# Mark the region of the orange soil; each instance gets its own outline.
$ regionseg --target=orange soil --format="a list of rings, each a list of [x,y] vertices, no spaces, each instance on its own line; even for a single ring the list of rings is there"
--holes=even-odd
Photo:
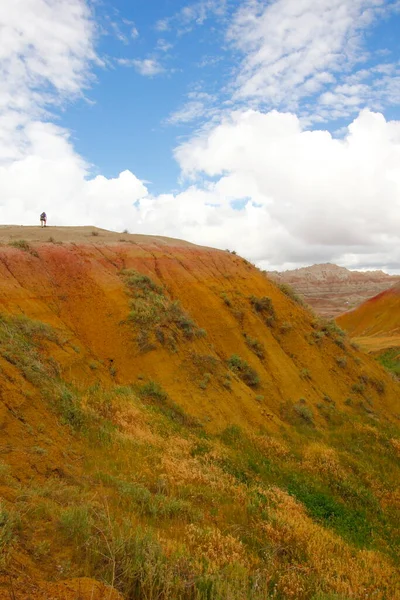
[[[381,293],[364,303],[353,311],[350,311],[337,318],[337,323],[344,329],[364,348],[368,351],[378,351],[389,347],[400,346],[400,284],[397,285]]]
[[[348,350],[348,366],[345,371],[335,360],[344,353],[332,340],[326,339],[323,344],[310,343],[313,317],[281,293],[278,288],[250,264],[238,256],[173,240],[123,235],[124,241],[117,241],[121,234],[91,236],[92,228],[82,228],[76,235],[70,232],[64,238],[74,240],[86,235],[86,242],[57,244],[44,241],[33,244],[35,254],[5,244],[0,247],[0,313],[20,314],[49,323],[71,342],[62,349],[50,343],[47,350],[62,365],[64,378],[83,387],[100,380],[104,385],[136,383],[139,378],[155,379],[186,412],[199,418],[211,432],[220,431],[232,422],[248,429],[264,428],[275,431],[287,427],[278,417],[283,404],[304,398],[312,407],[325,395],[332,397],[343,411],[352,410],[343,404],[352,385],[363,371],[387,384],[384,397],[371,389],[376,409],[390,420],[398,409],[398,389],[382,368],[366,355]],[[35,388],[27,382],[13,365],[0,359],[0,418],[2,458],[12,467],[13,476],[23,482],[44,482],[49,476],[77,480],[83,472],[82,449],[76,439],[60,427],[55,416],[48,411]],[[178,299],[198,325],[207,331],[207,337],[181,343],[176,354],[161,348],[145,354],[139,352],[132,329],[124,322],[129,312],[129,300],[120,273],[121,269],[134,269],[148,275],[167,290],[172,299]],[[261,381],[259,389],[251,390],[237,378],[233,378],[231,392],[212,381],[206,391],[200,389],[189,369],[193,352],[225,359],[237,353],[258,371]],[[42,578],[52,578],[51,566],[43,562],[41,574],[36,572],[33,562],[25,555],[10,571],[30,573],[38,588],[33,597],[75,598],[74,592],[59,588],[47,596]],[[251,307],[248,299],[250,295],[271,297],[277,316],[277,324],[273,330],[262,323]],[[263,343],[266,357],[261,360],[245,344],[244,332]],[[0,598],[10,596],[8,583],[0,580]],[[0,495],[12,504],[12,488],[0,488]],[[18,230],[13,239],[29,239],[29,232]],[[39,455],[31,450],[34,444],[46,449],[46,455]],[[234,310],[223,302],[221,292],[230,297]],[[18,586],[19,598],[32,597],[21,593],[29,584]],[[31,236],[46,235],[40,230],[33,229]],[[3,243],[10,239],[10,233],[4,234]],[[91,361],[96,361],[96,371],[90,368]],[[300,376],[306,369],[310,377]],[[82,585],[91,591],[90,582]],[[93,598],[102,597],[97,591]],[[58,227],[55,235],[61,236]]]
[[[1,284],[0,311],[26,315],[50,324],[62,332],[79,351],[58,351],[57,359],[63,364],[65,377],[85,385],[101,377],[110,379],[108,369],[102,369],[93,374],[87,363],[92,359],[99,361],[106,367],[112,364],[116,370],[115,382],[123,384],[135,382],[139,374],[158,381],[185,410],[203,420],[209,420],[211,430],[218,430],[231,421],[249,427],[264,424],[265,418],[259,404],[254,399],[257,394],[265,394],[268,412],[276,414],[282,401],[304,396],[311,401],[320,398],[321,390],[333,397],[346,393],[352,374],[337,367],[334,358],[343,353],[333,344],[320,347],[310,345],[307,338],[313,318],[285,296],[255,268],[241,258],[225,252],[155,238],[145,243],[114,243],[105,245],[92,238],[93,243],[56,245],[51,242],[34,246],[38,257],[10,246],[0,247],[0,276]],[[178,299],[196,322],[207,331],[207,337],[181,346],[175,355],[161,348],[154,352],[140,354],[130,326],[121,324],[129,314],[129,300],[119,270],[132,268],[148,275],[166,288],[173,299]],[[206,394],[191,384],[185,366],[193,351],[226,359],[234,353],[245,359],[259,372],[262,382],[261,389],[254,393],[240,381],[234,381],[234,394],[210,386]],[[248,299],[249,295],[270,297],[278,316],[278,327],[288,322],[292,328],[286,333],[275,337],[251,309]],[[242,331],[262,341],[265,347],[266,357],[262,362],[247,347]],[[242,326],[221,298],[221,293],[228,294],[244,313]],[[300,376],[301,368],[308,368],[314,384],[306,383]],[[382,372],[371,362],[367,368],[378,370],[377,377]]]
[[[25,577],[20,577],[16,579],[9,579],[5,578],[3,591],[0,586],[0,600],[9,600],[12,598],[18,598],[18,600],[30,600],[33,598],[36,600],[122,600],[122,596],[114,589],[95,580],[87,578],[70,579],[67,581],[61,581],[53,583],[33,581],[29,578]]]

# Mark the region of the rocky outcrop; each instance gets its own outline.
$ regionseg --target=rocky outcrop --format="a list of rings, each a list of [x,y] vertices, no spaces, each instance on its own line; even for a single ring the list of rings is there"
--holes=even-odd
[[[361,303],[400,282],[400,276],[391,276],[380,270],[363,272],[353,271],[330,263],[326,263],[284,272],[267,272],[268,277],[277,282],[290,285],[317,313],[326,317],[333,318],[360,305]]]

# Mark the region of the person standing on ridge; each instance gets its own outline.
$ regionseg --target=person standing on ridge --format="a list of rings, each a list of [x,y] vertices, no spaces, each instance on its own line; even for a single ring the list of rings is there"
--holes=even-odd
[[[45,212],[42,212],[40,216],[40,219],[41,227],[45,227],[47,222],[47,216]]]

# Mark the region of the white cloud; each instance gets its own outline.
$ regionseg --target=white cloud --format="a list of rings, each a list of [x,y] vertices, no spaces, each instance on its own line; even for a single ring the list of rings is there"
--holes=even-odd
[[[51,220],[60,224],[74,224],[92,223],[117,229],[124,228],[132,203],[147,193],[146,187],[131,173],[123,172],[114,180],[100,176],[91,179],[89,166],[73,149],[68,132],[50,122],[50,108],[66,100],[80,96],[91,81],[90,67],[93,62],[99,62],[94,51],[95,27],[92,16],[84,0],[4,0],[0,4],[0,160],[0,222],[5,223],[37,224],[37,215],[45,209]]]
[[[272,266],[340,259],[352,251],[360,265],[375,255],[386,258],[383,264],[396,263],[400,269],[400,177],[397,166],[400,160],[400,122],[386,122],[382,115],[365,111],[351,124],[344,140],[336,140],[326,131],[304,131],[296,115],[273,112],[244,111],[234,113],[217,127],[179,147],[175,154],[186,176],[207,176],[215,180],[208,187],[209,203],[221,205],[213,214],[222,216],[219,231],[200,223],[190,238],[199,241],[216,243],[220,247],[228,246],[229,239],[234,240],[236,249],[251,258]],[[246,198],[243,210],[233,210],[229,202]]]
[[[95,27],[86,3],[81,0],[4,0],[0,4],[0,111],[37,111],[47,104],[60,101],[63,97],[80,94],[90,77],[89,71],[91,64],[96,58],[92,43],[95,33]]]
[[[302,0],[276,0],[267,4],[256,0],[247,0],[238,10],[228,32],[228,38],[234,47],[243,53],[244,57],[232,84],[235,100],[257,101],[260,105],[297,111],[302,100],[323,93],[323,99],[321,112],[313,105],[307,109],[302,107],[305,112],[315,112],[317,117],[325,118],[351,115],[368,105],[377,106],[373,102],[379,96],[383,99],[392,101],[394,97],[392,74],[384,74],[369,64],[367,71],[372,81],[365,83],[361,91],[348,89],[343,95],[340,89],[351,76],[356,65],[375,59],[364,48],[364,33],[377,19],[394,8],[393,2],[380,0]],[[338,105],[330,111],[326,94],[331,94],[338,99]],[[383,67],[390,70],[394,64]]]
[[[172,125],[184,124],[202,119],[206,117],[210,118],[211,114],[215,109],[213,107],[213,103],[215,99],[212,95],[202,92],[190,92],[188,95],[188,101],[170,115],[166,121],[167,124]]]
[[[133,202],[147,194],[145,186],[129,171],[123,172],[115,179],[107,179],[101,175],[91,179],[88,166],[74,151],[65,131],[50,123],[30,122],[25,129],[26,153],[24,157],[7,165],[0,166],[0,223],[36,224],[39,214],[45,209],[49,218],[49,225],[78,225],[91,224],[122,231],[126,227],[127,220],[131,221],[134,214]]]
[[[193,26],[202,26],[210,16],[221,17],[225,15],[227,11],[228,4],[227,0],[201,0],[184,6],[172,16],[158,20],[155,26],[157,31],[164,32],[174,29],[180,34],[188,33],[192,30]]]
[[[194,178],[181,193],[151,196],[142,182],[128,170],[113,179],[91,175],[90,167],[74,150],[68,132],[50,122],[52,116],[45,112],[54,104],[80,95],[90,80],[90,63],[95,60],[94,43],[95,30],[91,15],[81,0],[7,0],[10,12],[0,6],[1,47],[0,58],[0,222],[34,224],[43,209],[49,214],[49,224],[77,225],[91,224],[112,229],[173,236],[217,247],[234,249],[266,268],[279,268],[329,260],[358,267],[381,266],[400,270],[400,123],[386,120],[381,114],[364,111],[351,123],[343,140],[334,139],[328,131],[307,130],[296,115],[277,111],[239,110],[226,115],[220,123],[195,136],[175,151],[184,176]],[[332,69],[316,67],[310,86],[328,82],[337,85],[331,92],[345,98],[362,97],[369,74],[361,71],[349,81],[332,81]],[[133,66],[151,75],[156,66],[146,59]],[[15,4],[32,19],[22,27],[13,8]],[[188,101],[204,105],[215,101],[197,92]],[[259,46],[257,38],[248,50],[250,60]],[[299,35],[289,27],[287,31],[283,25],[283,36]],[[391,77],[393,72],[388,68],[381,68],[381,75]],[[308,6],[308,0],[298,0],[297,5]],[[332,0],[332,11],[337,9],[337,0]],[[191,113],[202,110],[199,104]]]
[[[166,71],[165,69],[156,58],[147,58],[143,59],[118,59],[118,63],[123,66],[134,67],[139,74],[144,76],[151,77],[158,75]]]
[[[173,48],[173,44],[172,44],[168,42],[165,39],[159,38],[156,45],[156,50],[160,50],[162,52],[167,52],[171,49]]]

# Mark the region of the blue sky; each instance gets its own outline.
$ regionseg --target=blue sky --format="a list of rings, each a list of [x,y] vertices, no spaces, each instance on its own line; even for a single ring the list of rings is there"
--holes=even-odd
[[[182,137],[189,135],[201,118],[188,123],[171,123],[167,120],[190,100],[188,95],[201,92],[221,95],[221,84],[228,84],[234,58],[225,44],[224,29],[227,25],[226,14],[208,15],[203,22],[186,22],[178,13],[188,5],[186,1],[151,0],[137,0],[133,2],[123,1],[103,2],[93,10],[98,25],[97,52],[105,64],[93,70],[97,79],[85,93],[89,103],[85,99],[75,103],[59,114],[62,125],[73,131],[75,146],[98,170],[108,176],[115,176],[126,167],[151,183],[150,188],[154,194],[176,188],[179,175],[179,167],[173,158],[172,150]],[[142,74],[134,65],[122,66],[118,61],[144,61],[148,59],[158,64],[161,72]],[[160,31],[164,20],[167,28]]]
[[[264,268],[289,268],[315,262],[330,261],[359,269],[382,268],[392,272],[400,270],[400,108],[400,1],[392,0],[2,0],[0,16],[0,222],[33,223],[44,208],[49,213],[49,223],[66,225],[89,224],[112,229],[179,237],[222,248],[232,247]]]
[[[224,10],[220,2],[189,2],[185,0],[112,0],[93,5],[93,15],[97,25],[96,50],[104,65],[92,69],[96,79],[85,92],[86,99],[70,104],[58,115],[62,125],[72,131],[75,149],[93,165],[93,172],[115,178],[124,169],[130,169],[140,178],[149,182],[148,187],[155,194],[177,189],[180,169],[173,156],[173,148],[210,118],[207,109],[224,110],[226,102],[232,102],[234,78],[244,55],[226,35],[237,11],[247,3],[238,0],[228,1]],[[372,69],[376,65],[397,64],[400,58],[400,12],[395,10],[395,2],[386,2],[386,11],[358,32],[359,56],[346,67],[346,78],[364,69]],[[362,107],[382,110],[389,119],[399,119],[400,110],[396,95],[388,92],[380,102],[368,95],[342,116],[324,115],[321,126],[336,134],[345,125],[347,116],[356,115]],[[235,106],[256,106],[262,109],[293,109],[294,105],[282,98],[276,101],[250,97],[234,101]],[[195,102],[201,94],[209,95],[204,112],[187,122],[176,113]],[[318,114],[318,92],[301,98],[295,109],[300,116]],[[154,61],[155,72],[142,73],[133,61]],[[361,80],[373,85],[381,83],[382,79],[371,73]],[[269,4],[274,2],[260,2],[258,14]],[[187,9],[193,9],[193,14],[183,15]],[[130,65],[124,66],[118,61],[127,61]]]

